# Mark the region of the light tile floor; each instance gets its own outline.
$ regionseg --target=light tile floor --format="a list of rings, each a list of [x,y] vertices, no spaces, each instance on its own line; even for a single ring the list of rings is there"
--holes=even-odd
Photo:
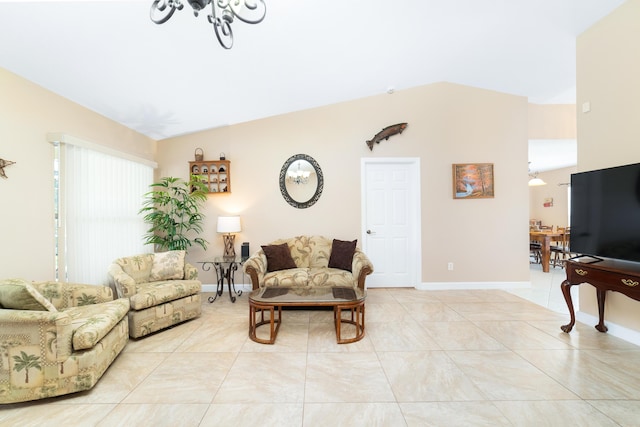
[[[248,307],[246,294],[233,305],[225,295],[213,304],[204,301],[202,317],[140,340],[131,341],[93,390],[43,401],[0,406],[0,426],[436,426],[636,426],[640,424],[640,348],[615,337],[597,332],[592,326],[578,324],[569,335],[559,329],[569,319],[558,289],[564,275],[560,269],[545,274],[532,267],[533,288],[510,292],[494,290],[460,291],[420,291],[409,289],[373,289],[368,292],[366,311],[366,337],[356,344],[336,345],[331,311],[287,311],[275,345],[260,345],[248,339]]]

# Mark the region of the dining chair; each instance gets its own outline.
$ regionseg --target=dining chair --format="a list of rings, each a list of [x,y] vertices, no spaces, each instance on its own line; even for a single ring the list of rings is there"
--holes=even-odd
[[[540,242],[534,241],[530,241],[530,263],[533,264],[541,264],[542,256],[541,249],[542,251],[542,246]]]
[[[551,246],[550,250],[553,257],[550,261],[554,268],[558,266],[563,267],[565,262],[568,257],[569,259],[571,255],[569,247],[570,237],[570,228],[568,227],[563,228],[559,227],[557,231],[562,233],[562,234],[556,245]]]

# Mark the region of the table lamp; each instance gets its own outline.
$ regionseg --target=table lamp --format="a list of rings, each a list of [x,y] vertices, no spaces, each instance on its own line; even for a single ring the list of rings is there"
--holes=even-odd
[[[236,233],[241,231],[240,216],[219,216],[217,223],[217,233],[227,233],[223,234],[224,248],[224,257],[232,258],[236,256],[234,246],[235,235],[230,233]]]

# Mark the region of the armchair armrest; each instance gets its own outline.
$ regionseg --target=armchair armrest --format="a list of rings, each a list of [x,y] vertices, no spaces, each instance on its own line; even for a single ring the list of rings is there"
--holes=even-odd
[[[365,253],[358,248],[357,248],[354,254],[352,264],[352,272],[353,276],[357,278],[357,286],[361,289],[365,290],[365,280],[367,275],[371,274],[374,270],[373,265]]]
[[[17,337],[7,343],[9,347],[4,351],[8,353],[10,347],[34,347],[39,349],[38,356],[44,351],[46,359],[58,362],[63,362],[69,358],[72,352],[72,339],[73,331],[69,314],[62,312],[57,312],[22,310],[0,309],[0,330]]]
[[[196,267],[188,263],[185,263],[184,270],[184,279],[187,280],[197,280],[198,278],[198,271]]]
[[[260,284],[263,280],[264,276],[267,271],[267,259],[262,250],[259,250],[246,260],[243,266],[244,272],[250,276],[252,283],[252,289],[259,289]]]
[[[115,263],[110,265],[108,272],[110,284],[114,286],[116,291],[117,298],[129,297],[133,296],[137,292],[135,280],[132,277],[125,273],[121,266]]]

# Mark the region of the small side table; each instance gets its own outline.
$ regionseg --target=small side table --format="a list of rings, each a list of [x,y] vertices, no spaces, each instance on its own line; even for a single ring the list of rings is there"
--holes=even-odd
[[[213,261],[205,261],[199,262],[202,266],[203,271],[210,271],[212,266],[215,269],[217,278],[217,288],[215,296],[207,298],[209,303],[213,303],[217,298],[223,294],[223,290],[225,279],[227,283],[229,291],[229,296],[232,303],[236,302],[236,296],[242,296],[242,290],[237,291],[235,287],[235,273],[241,265],[245,262],[247,258],[235,257],[221,257],[215,257]]]

